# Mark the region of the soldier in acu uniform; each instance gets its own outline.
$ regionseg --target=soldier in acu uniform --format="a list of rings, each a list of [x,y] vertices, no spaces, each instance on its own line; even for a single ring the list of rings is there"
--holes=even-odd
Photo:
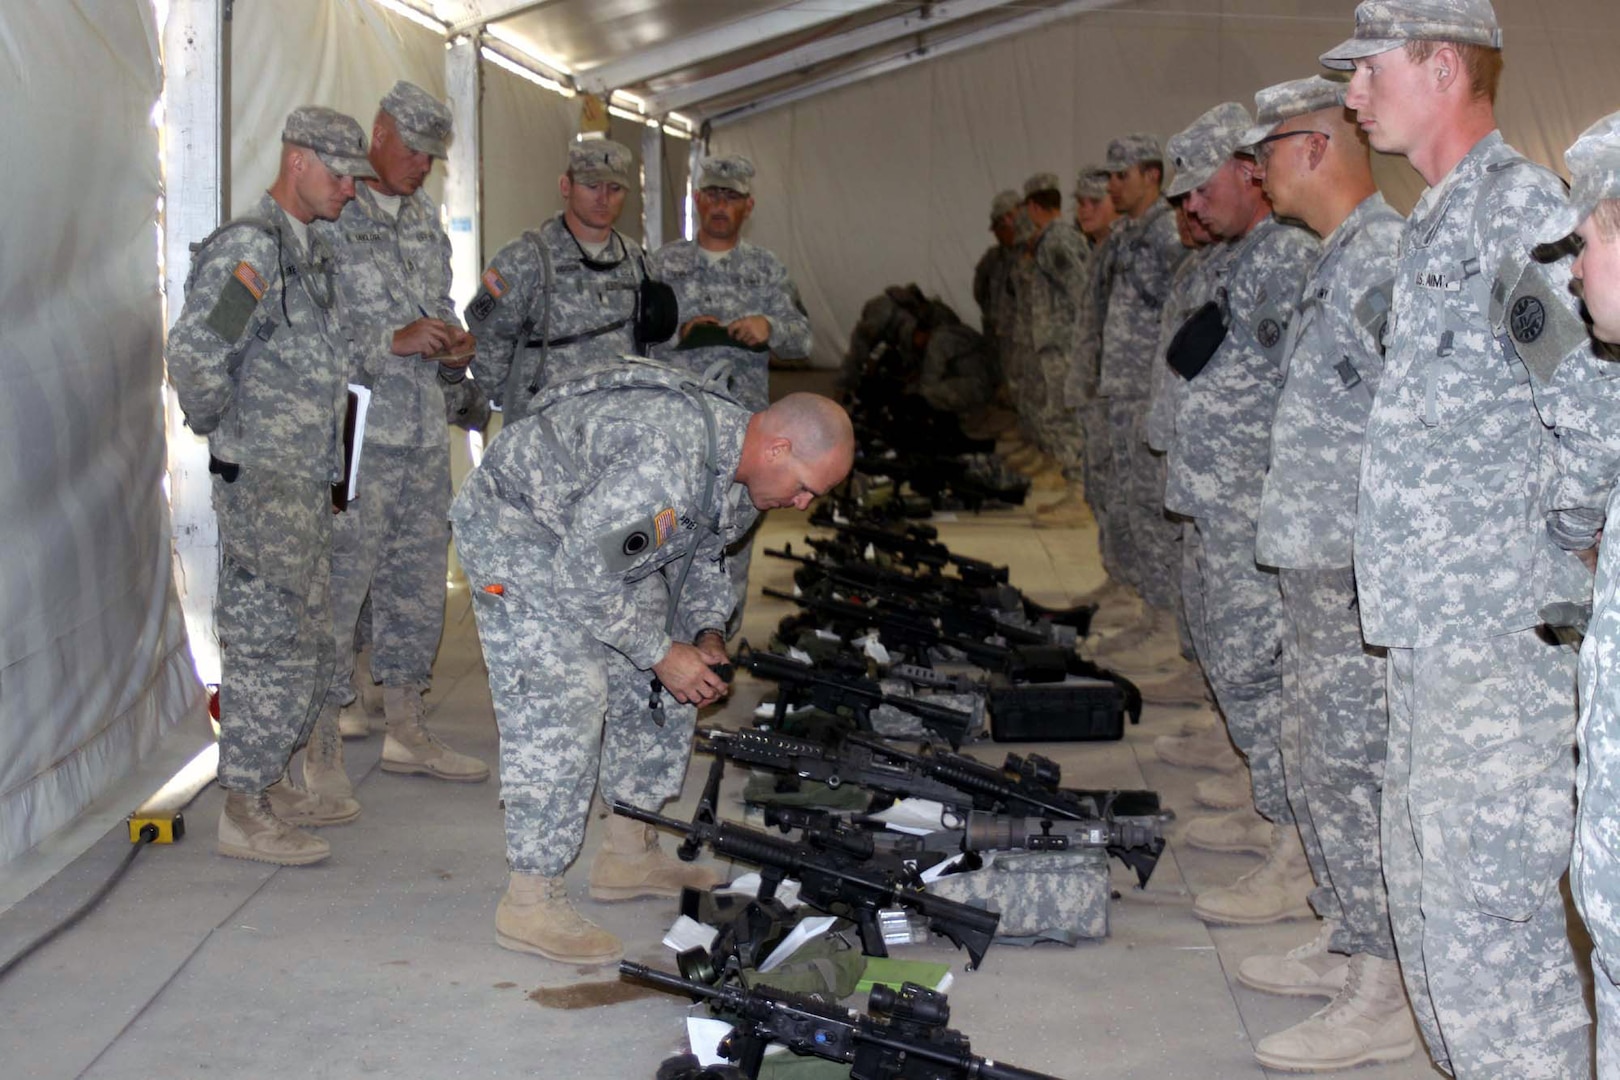
[[[1353,558],[1364,637],[1387,648],[1390,722],[1381,827],[1390,912],[1406,987],[1432,1058],[1455,1076],[1576,1077],[1590,1072],[1589,1016],[1575,968],[1558,882],[1568,863],[1573,830],[1575,655],[1537,630],[1543,605],[1587,599],[1592,577],[1576,553],[1593,548],[1620,457],[1614,366],[1596,356],[1578,316],[1567,265],[1538,263],[1529,254],[1535,228],[1565,205],[1561,181],[1507,147],[1496,127],[1493,99],[1501,64],[1501,31],[1488,0],[1370,0],[1357,7],[1355,36],[1322,57],[1327,66],[1354,72],[1347,99],[1375,150],[1404,155],[1431,186],[1415,206],[1402,236],[1383,375],[1367,427]]]
[[[1100,537],[1115,585],[1130,585],[1140,596],[1145,607],[1140,620],[1103,644],[1102,653],[1131,650],[1158,633],[1172,630],[1179,601],[1179,525],[1167,519],[1164,510],[1165,460],[1146,446],[1146,425],[1160,317],[1176,267],[1186,255],[1176,228],[1174,214],[1161,192],[1165,170],[1159,137],[1137,132],[1111,141],[1108,151],[1109,192],[1123,218],[1103,252],[1099,287],[1103,294],[1098,399],[1106,400],[1111,463],[1106,514],[1107,536]]]
[[[348,345],[336,320],[332,254],[308,226],[316,219],[335,220],[354,193],[354,178],[375,176],[367,160],[364,131],[351,117],[309,105],[291,112],[285,125],[278,177],[250,214],[223,227],[198,246],[182,312],[170,335],[166,361],[187,425],[209,439],[222,556],[215,613],[222,652],[219,782],[227,794],[218,829],[218,850],[223,855],[289,865],[313,863],[330,855],[329,843],[294,826],[338,824],[359,815],[356,802],[303,792],[285,779],[288,760],[312,728],[333,669],[329,588],[334,484],[342,476]]]
[[[1616,661],[1620,648],[1620,565],[1620,498],[1610,493],[1604,532],[1610,539],[1601,546],[1590,621],[1580,655],[1580,711],[1577,782],[1578,810],[1570,874],[1571,889],[1593,943],[1592,963],[1597,1011],[1597,1074],[1603,1080],[1620,1077],[1620,760],[1620,692]],[[1620,116],[1618,112],[1598,122],[1580,137],[1565,157],[1573,182],[1568,207],[1549,219],[1539,238],[1547,242],[1561,241],[1572,232],[1579,236],[1580,252],[1572,268],[1596,338],[1612,347],[1620,344]]]
[[[423,726],[424,698],[442,631],[449,534],[450,467],[445,401],[478,385],[465,379],[474,340],[459,325],[450,297],[450,244],[423,184],[452,129],[449,109],[421,88],[402,80],[382,99],[368,153],[376,178],[361,183],[337,222],[317,223],[313,229],[336,253],[341,317],[354,346],[349,381],[371,388],[356,499],[334,526],[332,604],[337,667],[303,765],[308,789],[341,797],[354,794],[342,763],[341,725],[362,736],[367,723],[353,688],[355,631],[363,603],[370,596],[373,637],[371,673],[382,685],[387,728],[381,762],[382,770],[467,782],[483,781],[490,772],[483,762],[448,748]]]
[[[539,228],[524,233],[501,249],[483,272],[478,293],[465,309],[467,326],[478,338],[471,372],[509,423],[523,416],[543,388],[637,352],[636,328],[639,286],[650,275],[640,247],[614,229],[631,183],[631,154],[624,146],[607,140],[587,140],[570,144],[568,170],[558,181],[565,209]]]
[[[1027,324],[1031,350],[1028,361],[1029,392],[1038,395],[1031,403],[1030,413],[1036,424],[1036,440],[1045,456],[1021,463],[1039,476],[1046,474],[1078,485],[1083,452],[1078,416],[1071,401],[1075,394],[1075,360],[1079,341],[1082,297],[1089,279],[1090,247],[1071,221],[1062,219],[1062,195],[1056,175],[1042,172],[1026,180],[1024,209],[1036,231],[1025,279],[1029,287],[1019,293],[1021,317]]]
[[[1292,706],[1285,714],[1282,751],[1289,797],[1317,886],[1310,901],[1324,922],[1313,942],[1285,954],[1252,956],[1239,967],[1240,982],[1275,994],[1331,996],[1331,1004],[1299,1025],[1260,1040],[1256,1057],[1269,1068],[1310,1071],[1406,1058],[1417,1051],[1416,1032],[1401,983],[1382,879],[1378,816],[1388,727],[1384,651],[1367,647],[1361,635],[1351,561],[1362,439],[1383,364],[1381,340],[1389,309],[1402,219],[1376,191],[1365,139],[1343,107],[1345,83],[1314,76],[1262,90],[1256,99],[1258,125],[1246,135],[1264,172],[1263,186],[1276,214],[1302,221],[1325,240],[1286,338],[1285,378],[1272,428],[1271,461],[1262,496],[1256,546],[1258,563],[1278,568],[1283,600],[1285,661],[1292,669]]]
[[[501,739],[501,764],[510,882],[495,919],[501,945],[565,962],[606,963],[623,953],[618,938],[582,918],[569,903],[562,876],[581,848],[592,791],[654,810],[680,792],[697,708],[719,698],[726,686],[709,665],[725,662],[723,628],[734,601],[718,555],[750,526],[758,510],[806,504],[844,478],[854,457],[849,417],[828,399],[798,393],[757,414],[675,368],[634,359],[542,391],[530,416],[505,428],[451,508],[457,546],[471,586]],[[660,852],[654,829],[615,815],[589,874],[591,896],[605,900],[677,895],[682,886],[709,887],[718,879],[710,868],[679,863]]]
[[[1308,232],[1273,218],[1260,188],[1253,160],[1236,152],[1252,122],[1244,106],[1229,102],[1206,113],[1190,128],[1189,151],[1176,161],[1172,195],[1186,192],[1188,211],[1230,247],[1214,300],[1193,317],[1205,332],[1172,345],[1169,359],[1181,380],[1165,498],[1168,510],[1193,519],[1203,630],[1192,634],[1232,740],[1249,761],[1254,807],[1276,827],[1265,863],[1229,887],[1206,890],[1196,898],[1194,913],[1215,924],[1258,924],[1308,914],[1309,873],[1293,827],[1279,747],[1284,713],[1289,705],[1283,686],[1280,593],[1276,573],[1255,566],[1254,541],[1275,402],[1281,386],[1284,334],[1319,244]]]
[[[998,365],[1006,366],[1000,350],[1003,337],[1010,329],[1011,277],[1012,267],[1018,256],[1015,245],[1015,217],[1021,200],[1017,190],[1007,189],[997,193],[992,202],[990,212],[990,228],[997,242],[985,250],[975,267],[973,283],[973,295],[981,313],[981,332],[994,349]]]
[[[751,191],[755,168],[745,156],[708,157],[700,161],[695,199],[698,222],[698,239],[673,241],[650,256],[651,272],[675,290],[681,325],[675,340],[654,350],[654,357],[701,375],[713,364],[721,362],[734,397],[753,411],[765,410],[769,403],[769,356],[806,359],[812,347],[811,327],[786,268],[773,253],[742,240],[741,231],[755,204]],[[756,525],[727,555],[736,601],[728,631],[735,632],[742,620]]]
[[[1076,178],[1074,223],[1080,236],[1085,263],[1076,303],[1076,325],[1073,351],[1062,386],[1063,407],[1066,414],[1060,464],[1066,485],[1062,497],[1039,508],[1033,518],[1036,527],[1056,528],[1080,526],[1094,520],[1088,501],[1094,482],[1100,484],[1098,462],[1108,462],[1107,454],[1094,461],[1091,425],[1096,403],[1099,346],[1098,275],[1101,262],[1099,254],[1119,217],[1107,190],[1108,172],[1097,165],[1082,169]]]

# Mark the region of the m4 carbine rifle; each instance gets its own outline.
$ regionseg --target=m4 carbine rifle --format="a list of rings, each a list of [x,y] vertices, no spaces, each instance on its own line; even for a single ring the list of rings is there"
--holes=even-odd
[[[729,821],[697,820],[687,824],[615,799],[611,807],[615,813],[687,836],[678,853],[689,861],[704,844],[717,854],[751,863],[761,867],[760,899],[773,899],[781,882],[789,876],[800,883],[800,898],[818,910],[854,921],[860,934],[863,950],[870,956],[887,956],[884,920],[896,923],[894,908],[914,913],[926,921],[931,930],[948,938],[969,953],[969,969],[977,969],[992,941],[1000,914],[924,893],[896,875],[850,868],[845,860],[814,848]]]
[[[850,1080],[1055,1080],[1050,1076],[974,1055],[967,1037],[948,1028],[949,1008],[946,996],[908,982],[897,991],[883,983],[872,987],[868,1016],[810,996],[763,987],[707,986],[629,961],[620,962],[620,975],[696,1000],[708,998],[711,1009],[734,1024],[734,1031],[721,1042],[720,1052],[750,1080],[757,1080],[766,1046],[780,1042],[795,1054],[850,1064]]]
[[[876,681],[862,676],[818,669],[813,665],[784,655],[753,650],[745,640],[738,649],[736,663],[758,677],[778,683],[780,689],[776,702],[773,722],[780,727],[791,704],[811,705],[830,713],[850,716],[860,730],[871,731],[870,711],[881,705],[887,705],[914,716],[927,728],[947,740],[953,747],[960,746],[976,721],[973,713],[932,703],[927,700],[886,693]]]
[[[876,630],[883,643],[922,665],[930,663],[930,650],[940,648],[957,650],[973,664],[1015,683],[1061,683],[1071,675],[1111,684],[1118,690],[1118,708],[1134,723],[1139,722],[1142,706],[1141,692],[1132,681],[1079,656],[1072,649],[1051,645],[999,645],[949,633],[927,616],[918,612],[907,612],[891,606],[865,605],[842,600],[795,595],[766,587],[763,595],[795,603],[844,638],[854,637],[869,629]]]
[[[1056,764],[1034,754],[1025,759],[1013,754],[1000,770],[965,755],[932,751],[914,754],[875,739],[850,734],[836,749],[771,732],[699,730],[697,749],[720,758],[839,787],[847,783],[895,798],[920,798],[942,803],[955,817],[940,823],[942,829],[966,829],[973,811],[996,816],[990,820],[1009,823],[998,827],[981,820],[976,847],[964,843],[963,850],[991,850],[985,842],[997,827],[1008,840],[993,847],[1043,849],[1043,841],[1014,844],[1010,839],[1021,831],[1026,838],[1042,833],[1040,822],[1067,823],[1057,834],[1071,839],[1044,841],[1046,851],[1071,842],[1073,846],[1101,846],[1137,873],[1140,884],[1145,886],[1164,847],[1163,826],[1170,813],[1162,809],[1158,794],[1149,790],[1079,790],[1057,787],[1062,777]],[[1101,845],[1080,842],[1088,834],[1108,840]]]

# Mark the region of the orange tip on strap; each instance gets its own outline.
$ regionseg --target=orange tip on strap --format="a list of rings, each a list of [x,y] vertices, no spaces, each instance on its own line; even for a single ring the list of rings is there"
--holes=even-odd
[[[498,596],[504,595],[505,590],[503,585],[499,583],[493,583],[482,587],[484,592]]]

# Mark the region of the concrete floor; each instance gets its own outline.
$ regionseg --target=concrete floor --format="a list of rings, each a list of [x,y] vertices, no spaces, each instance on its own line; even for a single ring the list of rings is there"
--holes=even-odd
[[[144,851],[127,878],[95,912],[0,983],[0,1075],[7,1077],[427,1077],[480,1076],[650,1077],[659,1059],[683,1048],[685,1000],[619,984],[610,970],[575,969],[497,948],[490,924],[505,877],[497,785],[446,785],[376,770],[381,739],[374,736],[345,748],[365,814],[350,826],[326,830],[335,854],[317,867],[281,869],[217,857],[211,849],[221,794],[211,787],[186,812],[191,834],[178,845]],[[975,1051],[1055,1075],[1214,1080],[1268,1075],[1252,1060],[1252,1041],[1310,1015],[1318,1002],[1267,997],[1234,984],[1236,964],[1257,951],[1287,949],[1314,936],[1312,923],[1213,931],[1191,915],[1189,890],[1235,879],[1257,860],[1192,852],[1173,842],[1147,891],[1133,890],[1120,870],[1111,939],[1076,947],[993,948],[979,972],[963,971],[963,955],[943,946],[920,946],[906,954],[953,964],[953,1025],[971,1035]],[[945,540],[963,552],[1011,565],[1014,582],[1043,603],[1064,603],[1099,582],[1094,530],[1035,531],[1027,509],[940,523]],[[1151,750],[1153,736],[1177,731],[1193,710],[1150,709],[1122,743],[1041,746],[1078,786],[1155,787],[1182,815],[1172,837],[1195,815],[1190,793],[1201,774],[1165,767]],[[465,590],[453,590],[428,719],[452,744],[493,759],[498,741]],[[0,956],[4,956],[87,894],[127,848],[121,825],[0,917]],[[670,900],[601,905],[583,899],[584,878],[602,823],[593,818],[585,854],[569,877],[585,911],[625,939],[630,958],[671,968],[660,938],[676,912]],[[803,516],[778,512],[767,521],[760,543],[772,546],[804,535]],[[763,643],[784,606],[755,598],[744,629]],[[745,677],[718,720],[736,724],[766,688]],[[1400,1065],[1358,1071],[1363,1080],[1436,1075],[1421,1056]],[[789,584],[790,565],[758,557],[754,586]],[[1182,663],[1167,643],[1140,658],[1141,676]],[[707,760],[697,759],[675,816],[689,814]],[[978,752],[992,760],[1006,749],[987,743]],[[734,812],[742,776],[729,777]]]

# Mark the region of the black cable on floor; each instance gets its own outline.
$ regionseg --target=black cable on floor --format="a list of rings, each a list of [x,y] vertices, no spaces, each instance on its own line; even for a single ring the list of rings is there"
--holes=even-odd
[[[156,826],[149,823],[142,827],[138,834],[141,842],[133,844],[120,863],[96,891],[83,903],[62,920],[29,943],[0,966],[0,979],[4,978],[24,960],[78,922],[102,900],[125,874],[140,851],[156,840],[159,834]]]

